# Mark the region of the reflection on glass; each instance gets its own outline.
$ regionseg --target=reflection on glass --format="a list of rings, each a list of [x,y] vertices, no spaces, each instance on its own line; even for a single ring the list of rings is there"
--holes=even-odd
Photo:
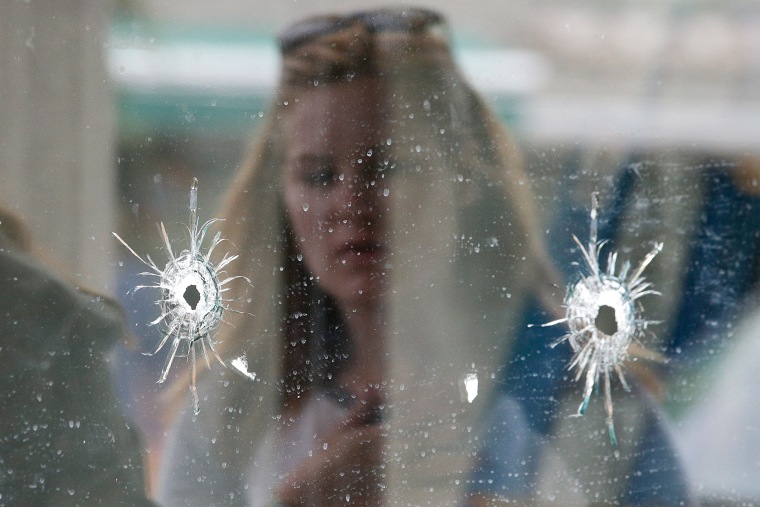
[[[226,198],[222,234],[238,247],[240,272],[252,285],[231,283],[231,296],[249,304],[220,331],[218,351],[225,361],[245,356],[255,381],[221,371],[202,371],[197,388],[204,409],[199,415],[181,409],[171,431],[161,474],[160,499],[168,505],[193,503],[317,505],[487,505],[508,501],[539,503],[565,498],[578,505],[611,502],[630,505],[687,505],[690,499],[683,472],[669,440],[665,422],[638,375],[631,375],[631,393],[615,407],[620,442],[615,455],[609,441],[595,433],[608,420],[603,407],[590,406],[583,418],[572,418],[575,391],[565,377],[570,351],[549,345],[558,339],[558,331],[535,326],[561,310],[561,274],[549,261],[531,187],[519,151],[483,99],[472,90],[454,64],[441,15],[411,8],[309,18],[281,32],[282,77],[267,119]]]
[[[760,441],[754,398],[760,246],[760,59],[760,9],[752,2],[560,2],[438,1],[458,29],[451,47],[440,17],[375,13],[310,21],[283,38],[292,80],[278,84],[281,54],[266,28],[321,7],[317,3],[183,2],[168,1],[118,2],[115,19],[107,1],[70,2],[0,2],[0,198],[28,224],[41,256],[68,271],[65,282],[39,286],[36,280],[56,277],[3,242],[0,257],[7,270],[0,309],[3,404],[0,411],[0,504],[141,502],[140,458],[107,386],[104,364],[111,367],[121,407],[143,433],[148,483],[155,483],[166,423],[173,429],[163,475],[166,502],[226,505],[287,498],[287,483],[309,454],[341,454],[329,437],[360,406],[367,409],[350,428],[381,433],[360,445],[355,484],[303,479],[317,504],[333,494],[345,503],[375,502],[444,505],[477,503],[680,505],[694,492],[704,506],[759,503]],[[114,229],[137,252],[161,259],[164,247],[154,225],[162,220],[170,233],[187,222],[187,189],[193,175],[201,178],[204,212],[229,185],[226,232],[237,232],[235,248],[256,286],[234,286],[242,310],[252,314],[223,323],[220,355],[232,369],[202,366],[197,395],[205,412],[193,421],[189,361],[174,361],[165,384],[155,383],[165,357],[141,355],[160,344],[154,291],[131,292],[145,267],[107,233]],[[663,296],[643,299],[646,319],[659,322],[645,345],[668,362],[627,360],[624,367],[631,394],[612,381],[619,458],[606,435],[603,396],[591,401],[583,418],[573,418],[580,400],[569,346],[551,347],[563,331],[538,326],[563,316],[560,298],[583,256],[571,237],[588,238],[588,195],[600,192],[599,234],[622,259],[643,260],[657,241],[666,245],[644,273]],[[377,240],[355,245],[347,262],[382,258],[364,271],[371,284],[347,271],[325,273],[301,240],[341,231],[317,218],[334,198],[375,214]],[[357,344],[371,341],[344,312],[352,283],[377,299],[379,387],[355,394],[345,384],[370,352]],[[360,139],[351,156],[373,169],[332,168],[331,155],[302,158],[290,138],[326,138],[333,126],[308,110],[341,119]],[[102,353],[116,339],[118,314],[71,284],[114,291],[139,342]],[[374,109],[360,114],[306,96],[339,83],[347,104]],[[229,184],[247,136],[256,128],[259,140],[234,187]],[[612,306],[600,305],[593,324],[607,335],[621,330]],[[197,308],[202,296],[189,284],[176,299]],[[520,144],[525,170],[515,146],[493,119],[508,122]],[[383,485],[382,496],[357,496],[361,486]],[[114,177],[118,174],[118,224],[112,224]],[[345,61],[330,79],[315,65]],[[13,219],[2,218],[0,229],[13,238]],[[450,49],[457,55],[466,79],[451,65]],[[314,406],[327,407],[327,416],[306,417]],[[355,135],[348,127],[331,146]],[[57,331],[63,317],[75,327]],[[488,109],[469,83],[489,99]],[[358,195],[368,184],[374,195]]]
[[[110,346],[125,338],[121,315],[114,301],[73,284],[54,273],[36,257],[38,246],[15,214],[0,206],[0,304],[3,314],[0,324],[0,352],[2,389],[0,406],[0,505],[93,505],[112,500],[135,506],[151,506],[145,494],[142,462],[136,430],[122,414],[109,380],[107,353]]]

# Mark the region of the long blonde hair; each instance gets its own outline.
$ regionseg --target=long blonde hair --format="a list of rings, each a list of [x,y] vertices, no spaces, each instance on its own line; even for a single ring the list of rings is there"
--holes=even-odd
[[[378,76],[391,85],[387,90],[389,113],[398,124],[393,142],[396,152],[404,152],[409,172],[428,173],[431,168],[459,180],[456,206],[461,209],[477,202],[478,184],[487,181],[498,185],[511,215],[499,217],[512,239],[520,241],[539,268],[524,273],[533,285],[550,284],[554,273],[543,246],[529,181],[518,149],[508,133],[480,96],[471,89],[455,65],[443,27],[432,29],[414,25],[407,31],[374,32],[356,18],[339,29],[289,48],[283,56],[281,83],[266,120],[224,201],[222,234],[234,244],[240,256],[233,269],[251,280],[252,284],[238,283],[232,291],[232,299],[250,303],[243,314],[228,317],[231,325],[222,330],[218,338],[222,350],[240,347],[253,338],[250,324],[261,313],[259,306],[269,304],[272,295],[262,296],[278,285],[282,287],[291,261],[287,245],[287,225],[282,205],[280,184],[284,149],[283,120],[300,94],[307,90],[367,76]],[[341,18],[328,16],[309,19],[305,23]]]
[[[283,74],[269,114],[224,201],[222,235],[234,245],[239,258],[227,268],[231,274],[246,276],[230,285],[231,305],[243,313],[228,314],[216,340],[222,357],[227,360],[245,354],[257,380],[253,382],[223,370],[202,373],[198,385],[202,413],[191,426],[216,442],[214,459],[227,463],[230,470],[243,470],[250,456],[239,449],[256,450],[267,427],[275,424],[288,402],[304,394],[323,372],[311,361],[310,342],[318,336],[301,325],[330,306],[298,289],[312,283],[290,243],[281,186],[286,134],[283,126],[292,106],[306,90],[342,82],[381,83],[385,99],[382,104],[393,171],[388,196],[391,213],[388,228],[391,267],[388,288],[389,388],[394,423],[409,430],[390,434],[389,450],[410,465],[404,472],[389,466],[388,484],[396,488],[405,483],[398,473],[416,473],[412,464],[424,459],[454,459],[442,466],[465,474],[473,440],[462,432],[477,422],[519,324],[529,293],[553,295],[554,272],[543,247],[530,184],[517,146],[481,97],[470,87],[455,65],[441,17],[425,11],[396,12],[378,11],[357,16],[311,18],[283,37]],[[458,378],[475,370],[481,378],[479,401],[456,409],[456,424],[440,425],[424,438],[417,433],[452,417],[452,388],[459,397]],[[417,453],[420,441],[438,448],[438,453]],[[420,501],[437,504],[427,489]],[[421,462],[420,474],[436,469]],[[460,488],[450,481],[440,491]]]

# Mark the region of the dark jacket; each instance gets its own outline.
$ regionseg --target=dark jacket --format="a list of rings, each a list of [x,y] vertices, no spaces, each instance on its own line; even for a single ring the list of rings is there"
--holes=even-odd
[[[72,288],[33,260],[0,232],[0,386],[0,505],[131,505],[150,505],[144,492],[142,459],[135,430],[122,415],[112,391],[105,353],[124,334],[119,311],[106,299]]]

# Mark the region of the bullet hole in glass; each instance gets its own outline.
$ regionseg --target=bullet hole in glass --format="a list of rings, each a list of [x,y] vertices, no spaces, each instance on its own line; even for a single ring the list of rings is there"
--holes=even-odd
[[[183,295],[185,302],[189,305],[192,310],[196,310],[198,304],[200,300],[200,294],[196,286],[197,285],[192,284],[187,287]]]
[[[615,309],[607,305],[600,305],[595,321],[595,325],[598,330],[607,335],[610,336],[614,335],[618,330],[615,314]]]

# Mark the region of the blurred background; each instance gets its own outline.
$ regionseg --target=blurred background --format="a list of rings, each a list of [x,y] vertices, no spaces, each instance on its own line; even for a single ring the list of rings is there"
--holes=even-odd
[[[53,3],[11,0],[0,5],[0,119],[2,126],[0,197],[23,214],[55,258],[95,287],[113,290],[108,233],[117,215],[115,195],[120,172],[149,171],[150,162],[181,164],[201,177],[201,189],[212,196],[203,203],[206,211],[214,209],[213,195],[222,189],[267,106],[279,62],[272,36],[283,26],[308,14],[364,8],[386,4],[368,0],[260,1],[220,0],[212,4],[199,0],[66,0]],[[760,5],[751,0],[574,2],[532,0],[459,2],[442,0],[416,2],[442,11],[451,22],[453,40],[464,69],[477,88],[485,93],[520,138],[537,144],[614,146],[660,146],[757,153],[760,147]],[[154,187],[173,192],[173,181],[163,181]]]
[[[163,433],[160,390],[154,383],[164,357],[146,358],[138,352],[153,349],[157,330],[145,327],[157,311],[149,293],[128,293],[143,269],[110,235],[115,230],[138,252],[162,258],[156,223],[162,221],[179,235],[187,219],[187,198],[191,177],[199,177],[201,220],[211,218],[267,108],[278,73],[279,58],[273,37],[282,27],[306,15],[387,5],[381,1],[295,0],[64,0],[53,2],[7,0],[0,3],[0,201],[23,217],[46,258],[79,283],[119,298],[140,343],[113,352],[114,374],[125,408],[143,430],[152,460],[157,458]],[[732,159],[757,160],[760,155],[760,3],[754,0],[636,0],[567,2],[558,0],[415,1],[440,11],[449,18],[455,50],[467,78],[486,96],[523,145],[546,216],[556,207],[560,161],[568,153],[600,157],[630,151],[708,152]],[[760,474],[760,452],[717,459],[731,413],[705,427],[720,402],[709,401],[708,376],[701,377],[706,413],[676,418],[676,429],[700,492],[728,490],[741,497],[760,495],[760,488],[750,480]],[[744,423],[729,437],[747,449],[760,440],[760,424]],[[716,449],[707,457],[695,449],[707,430],[715,435]],[[731,391],[748,379],[723,380]],[[723,361],[714,375],[729,369]],[[746,349],[740,357],[759,357]],[[733,400],[741,413],[745,401]]]

